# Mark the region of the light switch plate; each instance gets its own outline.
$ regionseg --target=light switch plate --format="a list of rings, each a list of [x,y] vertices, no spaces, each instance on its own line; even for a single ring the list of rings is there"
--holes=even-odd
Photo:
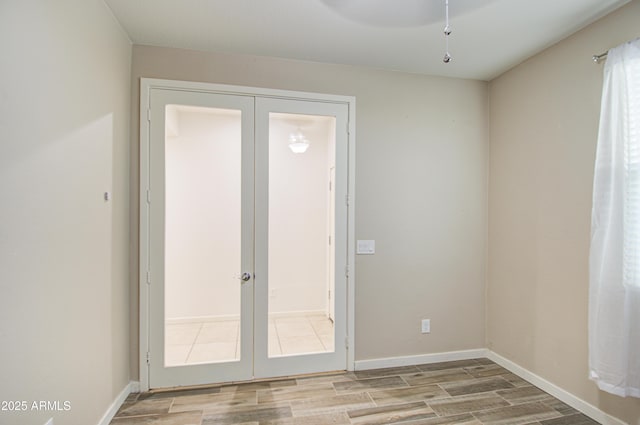
[[[362,255],[370,255],[375,254],[375,240],[357,240],[357,249],[356,253]]]

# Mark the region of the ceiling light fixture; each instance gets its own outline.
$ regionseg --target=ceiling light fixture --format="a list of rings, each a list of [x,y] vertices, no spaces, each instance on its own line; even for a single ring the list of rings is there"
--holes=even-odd
[[[298,128],[297,132],[290,134],[289,139],[289,147],[293,153],[304,153],[308,148],[310,144],[309,142],[299,128]]]
[[[451,33],[451,29],[449,23],[449,0],[445,0],[445,6],[446,18],[444,32],[445,37],[446,51],[443,60],[444,63],[449,63],[452,59],[452,58],[449,52],[449,36]]]

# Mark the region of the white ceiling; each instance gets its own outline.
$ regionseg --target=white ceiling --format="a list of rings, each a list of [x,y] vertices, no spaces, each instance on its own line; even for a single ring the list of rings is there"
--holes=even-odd
[[[442,60],[445,52],[444,27],[444,0],[105,0],[134,43],[138,44],[296,59],[363,66],[416,73],[485,80],[489,80],[617,8],[630,0],[449,0],[451,29],[449,49],[454,61],[445,65]]]

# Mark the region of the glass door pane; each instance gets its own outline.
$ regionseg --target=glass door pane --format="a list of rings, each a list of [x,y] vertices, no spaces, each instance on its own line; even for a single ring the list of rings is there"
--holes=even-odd
[[[335,232],[331,221],[333,204],[331,182],[331,171],[335,165],[335,117],[271,112],[269,116],[269,159],[268,260],[268,349],[269,357],[328,352],[334,352],[335,338],[333,319],[329,313],[333,310],[331,293],[334,285],[334,277],[331,271],[334,254],[332,242]]]
[[[241,268],[241,115],[239,110],[180,105],[166,105],[165,173],[165,367],[207,363],[237,361],[240,357],[240,284],[237,276]]]

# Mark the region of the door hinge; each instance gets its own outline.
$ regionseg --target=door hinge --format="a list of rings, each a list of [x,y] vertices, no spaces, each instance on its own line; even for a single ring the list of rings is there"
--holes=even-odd
[[[348,279],[349,275],[349,266],[347,266],[349,265],[345,266],[345,277],[347,277]]]
[[[347,121],[346,126],[346,130],[348,137],[350,134],[350,123],[351,122]]]
[[[350,195],[346,194],[348,195],[345,195],[345,202],[346,206],[349,206],[350,204]]]
[[[151,109],[149,109],[151,108],[147,109],[147,119],[150,123],[151,121]]]
[[[331,245],[332,241],[331,236],[330,234],[328,237],[328,244]]]
[[[330,301],[331,297],[331,290],[328,290],[328,298]]]
[[[146,192],[146,201],[149,205],[151,202],[151,192],[152,191],[148,190]]]
[[[151,272],[149,271],[147,271],[146,276],[146,280],[147,284],[151,284]]]
[[[146,361],[147,365],[150,365],[151,358],[151,354],[150,351],[147,351],[146,354]]]
[[[348,351],[349,347],[349,341],[348,337],[345,337],[344,344],[345,342],[345,347]]]

